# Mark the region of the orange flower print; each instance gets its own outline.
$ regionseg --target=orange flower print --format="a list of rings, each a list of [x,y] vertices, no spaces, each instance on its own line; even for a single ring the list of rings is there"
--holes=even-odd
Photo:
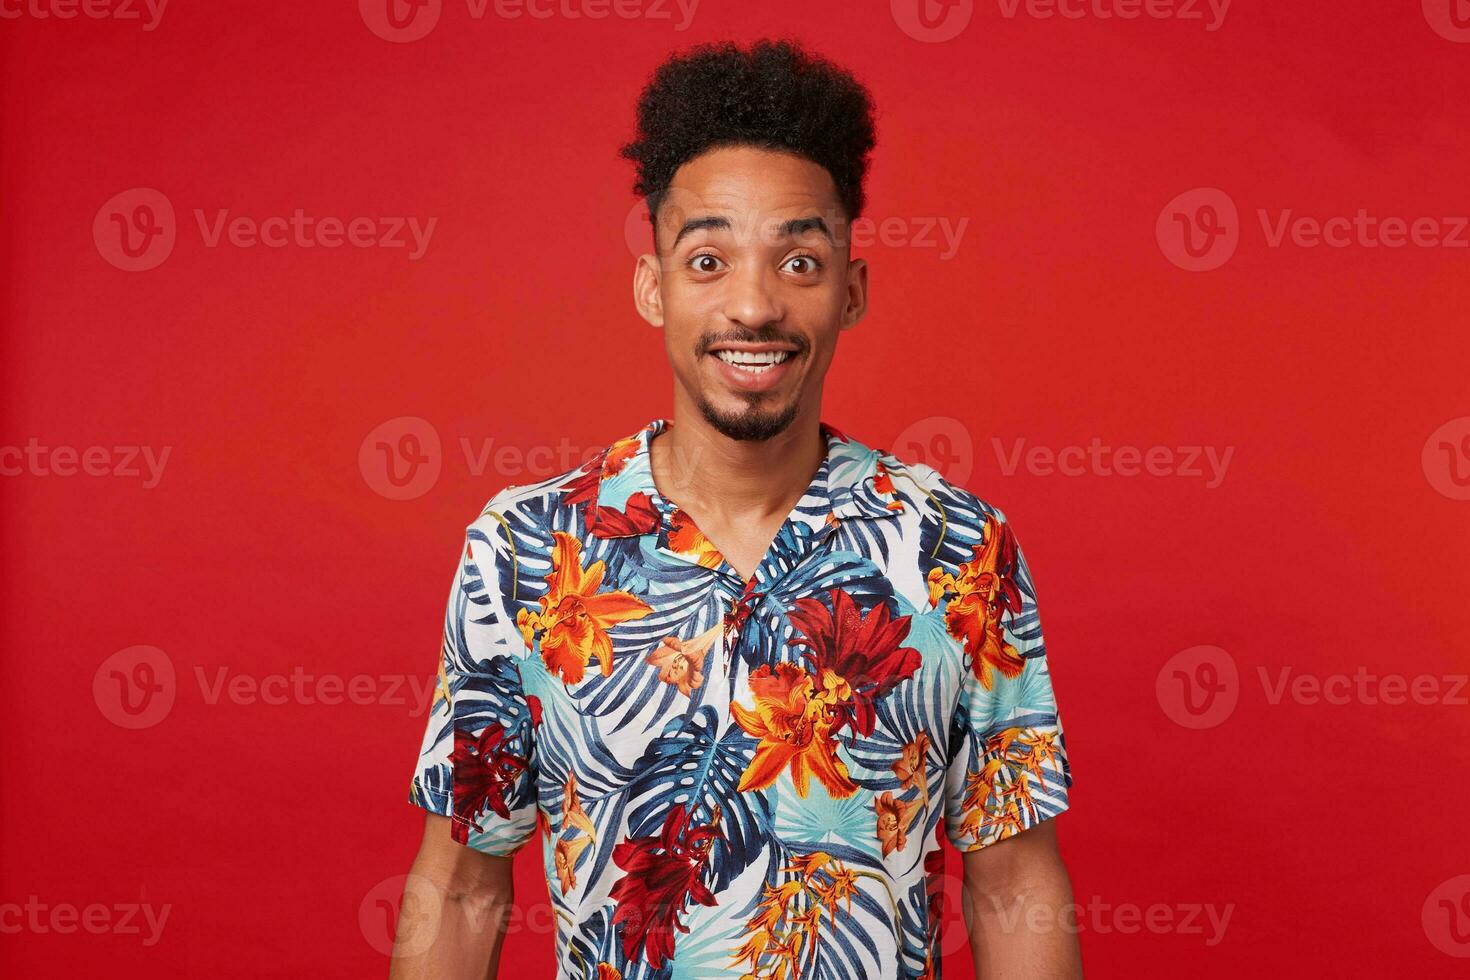
[[[930,746],[930,739],[926,732],[921,731],[913,740],[903,746],[899,759],[892,764],[892,770],[900,781],[901,788],[906,792],[916,789],[920,791],[923,801],[928,802],[928,786],[925,770],[925,762]]]
[[[640,445],[640,438],[636,434],[613,442],[608,448],[603,459],[600,474],[601,479],[607,479],[621,473],[626,463],[637,455]]]
[[[1036,807],[1032,794],[1033,783],[1045,788],[1045,768],[1059,762],[1061,750],[1055,729],[1027,728],[1008,728],[988,738],[985,747],[985,761],[980,770],[967,773],[961,808],[963,815],[960,835],[972,837],[978,842],[989,843],[1018,833],[1034,822]]]
[[[814,893],[826,906],[829,912],[834,915],[845,901],[845,911],[851,914],[851,897],[857,890],[857,879],[858,873],[843,865],[839,865],[830,872],[832,880],[828,884],[815,886]],[[866,873],[870,878],[872,873]]]
[[[582,853],[592,842],[590,838],[580,835],[569,840],[558,840],[554,849],[554,865],[563,896],[576,886],[575,868]]]
[[[1018,677],[1024,666],[1024,660],[1014,646],[1006,641],[1001,621],[1004,614],[1019,612],[1021,608],[1020,591],[1014,580],[1017,558],[1016,545],[1008,525],[1003,525],[991,514],[985,520],[982,545],[975,546],[973,560],[960,564],[958,576],[936,566],[927,576],[931,606],[937,606],[941,597],[947,597],[945,620],[948,631],[972,658],[972,669],[984,688],[992,689],[995,669],[1006,677]]]
[[[836,798],[851,796],[859,788],[850,778],[845,763],[836,757],[836,741],[831,732],[836,719],[828,702],[813,695],[813,678],[794,664],[786,663],[761,665],[748,680],[756,705],[754,712],[735,702],[730,705],[735,720],[747,733],[761,740],[737,787],[740,792],[768,788],[787,767],[799,796],[806,797],[812,775]]]
[[[875,811],[877,816],[876,835],[882,846],[882,855],[886,858],[891,852],[904,850],[907,842],[906,833],[919,806],[919,801],[904,802],[895,798],[891,792],[885,792],[875,800]]]
[[[685,641],[676,636],[665,637],[657,648],[647,656],[646,663],[659,668],[659,680],[676,687],[687,697],[692,696],[693,689],[701,687],[704,683],[703,664],[708,651],[723,632],[724,626],[721,622],[693,639]]]
[[[969,772],[966,777],[964,794],[961,805],[964,818],[962,825],[962,835],[974,837],[978,841],[990,833],[995,818],[1001,807],[1001,802],[997,793],[997,777],[1006,766],[1002,758],[989,758],[978,772]]]
[[[596,980],[623,980],[621,971],[609,964],[604,962],[597,964],[597,976]]]
[[[896,492],[887,469],[881,461],[875,461],[875,473],[873,477],[874,490],[881,496],[894,498],[887,503],[887,509],[901,512],[905,509],[903,503],[896,499]]]
[[[694,558],[701,567],[718,568],[724,560],[720,552],[694,523],[687,513],[680,509],[674,511],[670,518],[668,540],[670,549],[681,555]]]
[[[806,877],[810,877],[815,874],[833,861],[830,855],[821,851],[817,851],[804,855],[797,855],[790,865],[783,867],[783,871],[799,873]]]
[[[850,915],[852,895],[857,891],[858,877],[879,878],[872,872],[854,871],[824,852],[817,851],[794,859],[781,872],[800,876],[775,885],[764,885],[761,899],[747,923],[745,942],[732,952],[732,968],[748,963],[750,969],[742,972],[740,980],[795,980],[804,975],[812,975],[812,967],[822,952],[818,949],[823,916],[834,921],[838,914]]]
[[[1023,729],[1014,741],[1028,750],[1024,764],[1025,772],[1035,776],[1040,786],[1046,789],[1045,766],[1058,767],[1061,754],[1057,731],[1053,729],[1033,729]]]
[[[516,622],[529,648],[539,634],[541,655],[549,671],[560,676],[565,683],[576,683],[582,680],[589,661],[596,656],[604,676],[611,675],[613,647],[608,631],[619,623],[644,617],[652,611],[651,607],[627,591],[598,592],[605,570],[605,563],[599,559],[583,570],[581,563],[581,542],[570,535],[553,531],[552,571],[545,577],[550,589],[539,600],[540,612],[521,609]]]
[[[583,808],[578,795],[575,774],[569,774],[564,787],[564,794],[562,806],[562,830],[573,826],[595,840],[595,827]]]

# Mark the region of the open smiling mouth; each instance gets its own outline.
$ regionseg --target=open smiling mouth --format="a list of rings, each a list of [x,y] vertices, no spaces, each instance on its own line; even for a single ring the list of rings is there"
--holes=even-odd
[[[713,351],[715,356],[725,363],[738,367],[752,374],[759,375],[788,360],[794,353],[787,351],[749,352],[727,350]]]
[[[753,393],[767,391],[775,387],[789,370],[798,353],[789,347],[753,346],[740,348],[723,346],[709,351],[709,355],[716,360],[718,373],[727,385],[740,391]]]

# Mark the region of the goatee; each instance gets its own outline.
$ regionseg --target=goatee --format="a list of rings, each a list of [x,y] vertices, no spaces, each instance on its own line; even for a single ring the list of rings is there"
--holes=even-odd
[[[698,406],[705,420],[717,431],[728,438],[738,441],[765,441],[783,432],[794,420],[798,413],[798,405],[794,402],[782,411],[768,411],[751,404],[741,411],[734,413],[725,413],[718,411],[704,399],[699,398]]]

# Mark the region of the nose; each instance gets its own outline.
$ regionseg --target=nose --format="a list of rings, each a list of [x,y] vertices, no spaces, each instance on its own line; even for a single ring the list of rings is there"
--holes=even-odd
[[[776,272],[757,262],[747,262],[736,268],[725,280],[727,288],[723,313],[728,321],[745,327],[752,331],[758,331],[767,325],[781,321],[784,311],[777,292]]]

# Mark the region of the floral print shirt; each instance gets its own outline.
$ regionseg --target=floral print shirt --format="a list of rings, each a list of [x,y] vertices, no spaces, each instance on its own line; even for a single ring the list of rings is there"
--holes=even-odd
[[[1065,810],[1071,778],[1028,567],[1002,513],[923,465],[909,465],[821,425],[827,456],[753,575],[746,581],[653,482],[648,443],[670,423],[658,419],[567,475],[498,493],[468,529],[446,612],[437,690],[410,792],[412,802],[450,818],[456,840],[489,854],[510,855],[539,832],[555,920],[558,978],[930,978],[938,976],[944,843],[974,851]]]

